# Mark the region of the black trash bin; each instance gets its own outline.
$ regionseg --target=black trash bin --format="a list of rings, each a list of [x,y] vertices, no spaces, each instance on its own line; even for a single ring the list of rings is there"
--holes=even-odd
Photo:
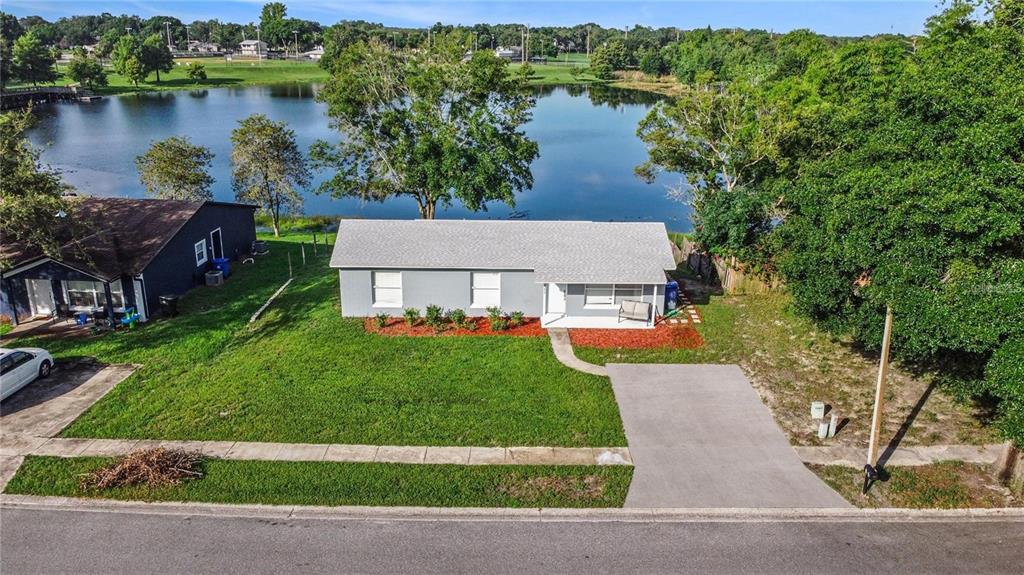
[[[161,314],[167,317],[173,317],[178,315],[178,296],[174,295],[160,295],[159,299]]]

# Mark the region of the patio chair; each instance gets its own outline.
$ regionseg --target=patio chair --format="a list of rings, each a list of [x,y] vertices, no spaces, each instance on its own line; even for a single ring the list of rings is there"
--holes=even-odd
[[[652,306],[650,303],[646,302],[631,300],[623,300],[620,305],[618,312],[618,321],[621,322],[622,318],[646,322],[649,320]]]

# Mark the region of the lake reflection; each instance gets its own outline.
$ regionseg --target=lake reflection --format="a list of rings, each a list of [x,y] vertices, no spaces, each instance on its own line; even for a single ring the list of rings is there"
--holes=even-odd
[[[37,107],[39,122],[31,134],[33,142],[44,147],[43,161],[63,171],[65,179],[85,194],[141,196],[143,192],[135,167],[135,157],[144,152],[152,141],[179,134],[211,149],[215,155],[212,168],[215,199],[231,201],[230,162],[230,134],[240,119],[258,112],[290,125],[304,150],[317,139],[337,140],[337,133],[330,129],[324,105],[315,101],[316,85],[285,85],[158,92],[105,98],[97,102],[57,104]],[[664,221],[671,230],[689,230],[688,208],[665,197],[667,186],[678,181],[677,176],[665,175],[649,186],[636,178],[632,170],[646,158],[645,148],[635,134],[636,126],[659,97],[648,93],[599,87],[538,87],[533,120],[524,129],[540,145],[540,157],[533,163],[534,188],[518,195],[515,208],[492,202],[486,212],[471,213],[458,204],[438,212],[441,218],[507,218],[511,216],[535,219],[617,221]],[[417,218],[417,207],[412,199],[394,199],[381,203],[365,203],[353,198],[339,199],[307,193],[305,212],[380,218]],[[315,183],[325,180],[328,174],[318,174]]]

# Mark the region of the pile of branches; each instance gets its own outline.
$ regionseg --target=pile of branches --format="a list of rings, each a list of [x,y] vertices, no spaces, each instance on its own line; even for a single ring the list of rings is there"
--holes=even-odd
[[[162,487],[179,485],[186,479],[202,477],[201,468],[203,458],[200,453],[180,450],[170,450],[162,448],[135,451],[122,457],[110,464],[84,475],[79,484],[81,490],[100,489],[141,485],[152,487]]]

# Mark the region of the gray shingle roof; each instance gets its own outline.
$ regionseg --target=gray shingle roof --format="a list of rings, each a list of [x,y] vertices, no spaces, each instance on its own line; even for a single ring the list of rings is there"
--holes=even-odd
[[[569,221],[419,220],[341,220],[330,265],[336,268],[477,269],[501,269],[534,270],[537,282],[586,283],[660,283],[665,281],[665,271],[674,269],[675,265],[665,227],[660,223],[616,223]]]

